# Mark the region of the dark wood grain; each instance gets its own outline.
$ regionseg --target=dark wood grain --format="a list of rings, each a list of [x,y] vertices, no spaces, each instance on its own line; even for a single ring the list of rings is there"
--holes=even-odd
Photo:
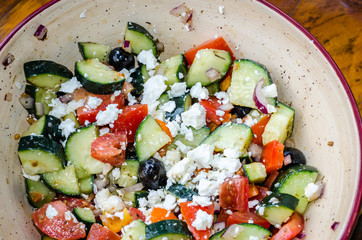
[[[362,112],[362,10],[348,7],[342,3],[342,0],[268,0],[272,3],[284,11],[309,30],[326,49],[333,58],[346,78],[349,85],[354,95],[361,114]],[[51,0],[0,0],[0,41],[18,24],[31,13]],[[354,240],[362,239],[362,219],[357,225],[354,236],[351,238]]]

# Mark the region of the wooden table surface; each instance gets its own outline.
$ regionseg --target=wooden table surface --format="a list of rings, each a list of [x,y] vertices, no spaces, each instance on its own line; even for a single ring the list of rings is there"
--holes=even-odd
[[[268,0],[272,3],[288,14],[312,33],[331,55],[341,70],[348,82],[351,88],[361,113],[362,113],[362,15],[362,9],[357,9],[346,5],[340,0]],[[0,41],[19,23],[27,16],[50,0],[0,0]],[[352,239],[362,239],[362,220],[360,219]]]

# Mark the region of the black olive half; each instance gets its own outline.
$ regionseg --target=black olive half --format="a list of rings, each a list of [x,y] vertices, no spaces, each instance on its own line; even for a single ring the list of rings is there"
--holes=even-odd
[[[231,110],[231,114],[235,114],[238,118],[243,118],[253,109],[251,108],[245,107],[234,105],[234,108]]]
[[[142,163],[140,166],[138,174],[139,181],[147,188],[150,189],[158,189],[165,186],[167,181],[166,172],[164,165],[162,162],[156,159],[152,158],[150,158]]]
[[[133,68],[134,68],[135,62],[134,54],[126,52],[125,50],[120,47],[117,47],[112,50],[109,55],[109,64],[115,68],[115,70],[119,71],[125,68],[129,70]]]
[[[290,155],[292,163],[288,164],[288,166],[291,165],[303,164],[304,166],[306,163],[306,159],[304,154],[298,149],[290,147],[285,147],[284,150],[284,156]]]

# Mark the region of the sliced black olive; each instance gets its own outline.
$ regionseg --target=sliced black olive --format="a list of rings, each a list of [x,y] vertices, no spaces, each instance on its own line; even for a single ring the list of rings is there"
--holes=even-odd
[[[231,114],[235,114],[238,118],[244,118],[246,114],[247,115],[252,109],[253,108],[239,106],[235,105],[233,109],[231,110]]]
[[[125,68],[129,70],[132,68],[134,68],[135,60],[134,55],[131,53],[129,53],[124,50],[120,47],[117,47],[112,50],[109,55],[109,64],[115,68],[115,70],[119,71]]]
[[[138,176],[139,180],[146,188],[151,189],[158,189],[166,185],[167,179],[166,175],[166,171],[163,163],[157,159],[151,158],[141,164],[139,169]]]
[[[137,159],[137,156],[135,148],[132,142],[130,145],[129,143],[126,150],[125,159]]]
[[[290,147],[285,147],[284,150],[284,156],[290,155],[292,163],[288,164],[288,166],[291,165],[303,164],[304,166],[306,163],[306,159],[304,154],[298,149]]]

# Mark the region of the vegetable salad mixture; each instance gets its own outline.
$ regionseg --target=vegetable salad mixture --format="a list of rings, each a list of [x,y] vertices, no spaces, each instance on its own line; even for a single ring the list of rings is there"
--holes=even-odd
[[[309,203],[320,197],[323,184],[317,181],[318,170],[306,164],[306,158],[299,149],[284,146],[285,140],[292,134],[295,116],[295,110],[277,100],[277,89],[265,67],[249,59],[236,59],[226,41],[221,37],[212,39],[183,53],[161,61],[157,58],[163,44],[157,43],[146,29],[136,23],[128,22],[122,47],[116,47],[90,42],[78,42],[79,50],[84,60],[76,61],[74,73],[61,64],[46,60],[29,61],[23,65],[27,84],[21,102],[34,121],[19,141],[18,151],[25,179],[27,196],[30,204],[36,209],[32,215],[33,222],[42,234],[42,239],[116,239],[179,240],[236,239],[243,240],[303,238],[304,214]]]

